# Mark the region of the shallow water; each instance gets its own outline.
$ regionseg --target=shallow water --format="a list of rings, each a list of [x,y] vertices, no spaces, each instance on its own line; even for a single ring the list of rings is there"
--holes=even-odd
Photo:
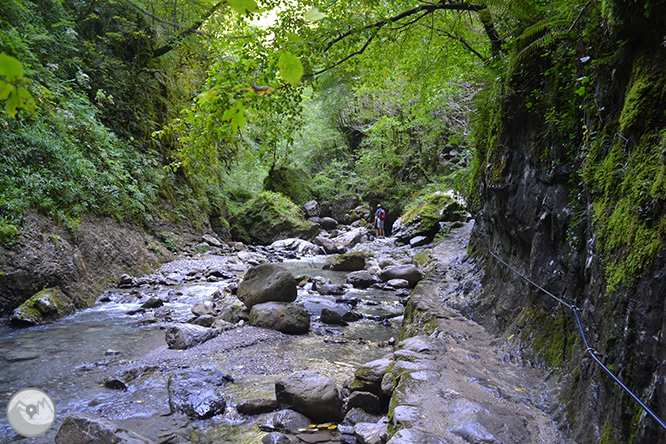
[[[214,292],[227,284],[223,281],[215,282],[198,281],[173,287],[155,287],[139,289],[143,296],[139,302],[125,294],[111,294],[111,302],[95,305],[49,325],[22,329],[0,328],[0,405],[6,405],[13,393],[25,387],[37,387],[47,392],[56,404],[57,422],[48,434],[25,442],[52,442],[58,425],[69,411],[90,411],[91,407],[103,405],[110,411],[122,409],[121,393],[103,387],[103,376],[107,368],[114,369],[126,362],[138,359],[165,346],[163,324],[141,325],[142,315],[130,316],[126,312],[137,308],[151,295],[161,296],[168,300],[164,307],[172,311],[171,318],[184,320],[192,315],[188,312],[195,301],[209,299]],[[346,327],[328,326],[314,321],[311,334],[293,337],[291,349],[279,351],[300,366],[328,376],[341,385],[352,376],[355,368],[363,363],[381,356],[390,350],[381,347],[382,343],[399,335],[401,318],[393,318],[382,323],[366,319],[353,323]],[[234,404],[245,399],[274,397],[274,380],[281,375],[245,375],[225,389],[225,397],[231,406],[227,414],[204,421],[193,421],[188,428],[186,442],[258,442],[263,434],[251,422],[235,413]],[[295,275],[322,276],[336,283],[344,283],[345,273],[322,270],[323,260],[317,258],[307,261],[289,261],[282,263]],[[392,309],[399,308],[398,297],[378,290],[361,291],[353,289],[353,296],[361,301],[357,307],[359,311],[375,309],[377,303]],[[10,428],[3,413],[0,417],[0,442],[13,442],[21,439]],[[305,291],[299,291],[299,300],[310,297]],[[238,368],[228,368],[229,373],[238,372]],[[142,433],[139,426],[135,431]]]

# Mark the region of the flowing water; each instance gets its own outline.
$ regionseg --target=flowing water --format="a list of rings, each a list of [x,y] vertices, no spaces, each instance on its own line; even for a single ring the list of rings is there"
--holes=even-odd
[[[55,401],[57,417],[56,423],[49,433],[41,437],[23,440],[11,430],[4,415],[0,418],[0,442],[21,441],[39,443],[52,442],[58,426],[67,413],[76,411],[100,414],[113,420],[122,420],[124,425],[141,434],[150,435],[144,428],[151,427],[145,416],[165,416],[169,406],[158,405],[144,413],[134,407],[127,408],[127,402],[144,402],[133,398],[132,389],[125,392],[104,388],[104,378],[115,375],[117,370],[152,354],[159,357],[177,355],[176,351],[166,349],[164,338],[164,322],[146,324],[143,315],[127,315],[128,311],[137,309],[148,296],[159,296],[167,301],[161,311],[168,311],[171,319],[183,321],[192,315],[188,312],[195,301],[210,299],[213,294],[228,285],[227,281],[210,282],[198,280],[176,286],[148,286],[132,293],[116,291],[108,293],[110,302],[100,303],[51,324],[23,329],[0,328],[0,405],[7,405],[11,395],[22,388],[35,387],[46,391]],[[264,433],[257,430],[251,418],[245,418],[237,414],[233,407],[239,401],[257,398],[274,398],[274,381],[286,372],[307,369],[329,376],[340,386],[353,375],[356,366],[386,354],[386,341],[399,335],[401,319],[398,315],[401,308],[396,295],[379,290],[352,290],[345,296],[358,300],[357,311],[365,314],[364,319],[344,327],[326,325],[314,320],[310,334],[285,338],[278,333],[266,331],[263,335],[273,340],[213,356],[214,352],[201,358],[201,363],[208,359],[235,377],[236,381],[225,388],[225,398],[230,406],[226,414],[203,421],[173,422],[182,431],[173,442],[257,442]],[[345,273],[322,270],[320,260],[284,262],[294,275],[322,276],[334,283],[343,283]],[[334,297],[324,297],[307,291],[307,287],[299,292],[298,302],[317,301],[334,304]],[[265,369],[254,368],[256,356],[265,356],[268,362]],[[164,390],[162,378],[147,383],[155,385],[155,391]],[[250,327],[235,330],[240,334]],[[247,360],[250,368],[244,368]]]

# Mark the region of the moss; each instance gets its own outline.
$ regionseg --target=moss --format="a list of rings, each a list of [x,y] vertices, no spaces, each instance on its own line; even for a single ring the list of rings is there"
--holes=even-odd
[[[613,428],[607,420],[602,429],[599,444],[621,444],[621,441],[617,438],[617,434]]]
[[[666,79],[663,75],[662,67],[658,67],[646,56],[642,56],[635,61],[630,82],[625,95],[624,104],[619,120],[621,132],[645,132],[651,129],[656,120],[660,119],[661,107],[656,105],[662,103],[666,98]]]
[[[312,181],[309,175],[303,170],[299,168],[294,168],[281,166],[273,169],[270,171],[264,181],[264,190],[279,193],[287,197],[296,204],[301,205],[313,198],[312,185]]]
[[[9,247],[15,244],[18,240],[18,230],[16,226],[3,222],[0,225],[0,245]]]

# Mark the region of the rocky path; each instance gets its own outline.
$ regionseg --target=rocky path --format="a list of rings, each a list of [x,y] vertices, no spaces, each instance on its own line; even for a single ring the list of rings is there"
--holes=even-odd
[[[491,336],[478,324],[466,318],[442,301],[454,300],[458,303],[471,294],[469,285],[459,281],[461,275],[472,274],[473,265],[466,261],[465,252],[471,228],[469,224],[453,232],[431,250],[431,254],[435,261],[434,273],[418,285],[412,295],[405,322],[403,337],[392,357],[395,362],[390,374],[395,383],[391,404],[389,431],[393,434],[389,444],[427,443],[559,443],[563,441],[551,419],[546,413],[549,393],[541,374],[502,359],[501,341]]]

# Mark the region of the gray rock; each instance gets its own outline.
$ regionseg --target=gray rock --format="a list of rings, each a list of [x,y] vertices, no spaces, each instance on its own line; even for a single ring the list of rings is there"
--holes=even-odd
[[[450,442],[441,437],[427,432],[413,429],[404,429],[398,431],[386,444],[412,444],[416,443],[423,444],[446,444]]]
[[[218,319],[214,321],[214,323],[210,326],[220,333],[236,328],[235,324],[233,324],[222,319]]]
[[[76,412],[68,415],[59,428],[55,438],[55,444],[144,444],[153,443],[150,440],[134,432],[124,429],[112,422],[89,414]]]
[[[388,436],[388,428],[386,423],[382,420],[377,423],[359,423],[355,425],[353,431],[359,443],[360,444],[383,444],[387,442]]]
[[[356,288],[367,288],[373,285],[376,281],[375,277],[365,270],[360,270],[346,274],[346,282],[350,284]]]
[[[393,423],[396,428],[408,428],[414,426],[419,420],[421,415],[421,411],[418,407],[399,405],[394,408],[393,413]]]
[[[312,421],[304,415],[295,411],[286,409],[288,410],[282,410],[276,413],[264,424],[260,424],[258,427],[260,430],[270,432],[275,431],[296,434],[299,429],[308,428]]]
[[[322,295],[345,295],[346,291],[345,287],[339,284],[326,283],[321,286],[318,291]]]
[[[335,244],[333,240],[325,236],[319,235],[314,240],[314,244],[321,246],[324,250],[326,254],[334,254],[339,252],[338,248]]]
[[[288,334],[303,334],[308,333],[310,324],[310,317],[307,311],[303,308],[295,304],[287,302],[268,302],[260,304],[254,305],[250,312],[249,319],[250,325],[265,328],[276,330]]]
[[[193,419],[207,419],[224,412],[226,408],[226,403],[222,395],[222,387],[229,382],[233,381],[232,377],[216,369],[203,367],[186,369],[170,375],[167,386],[169,398],[169,406],[172,412],[182,413]]]
[[[415,265],[411,264],[403,265],[390,266],[380,271],[378,276],[384,283],[392,279],[404,279],[408,281],[411,287],[413,287],[424,277]]]
[[[383,393],[381,389],[382,379],[394,362],[386,357],[366,363],[356,370],[354,378],[349,386],[352,391],[364,391],[373,393],[376,395],[381,397]]]
[[[409,243],[410,247],[416,247],[426,245],[430,243],[431,239],[425,236],[415,236],[409,240]]]
[[[154,296],[152,297],[151,297],[145,302],[141,305],[141,308],[146,309],[151,309],[160,307],[164,305],[164,302],[160,297]]]
[[[224,246],[217,238],[209,234],[204,234],[202,237],[202,242],[206,243],[211,246],[220,248]]]
[[[359,243],[362,239],[367,230],[363,227],[359,227],[351,230],[347,232],[333,238],[332,239],[338,251],[347,250],[353,247]],[[350,271],[355,271],[353,270],[347,270]]]
[[[410,282],[405,279],[391,279],[385,283],[387,286],[396,289],[405,288],[409,288],[410,286]]]
[[[293,302],[297,296],[297,290],[294,276],[286,269],[280,266],[272,264],[264,264],[249,268],[238,288],[237,294],[239,299],[250,309],[255,305],[270,301],[289,302]]]
[[[364,253],[360,252],[355,252],[351,253],[347,253],[336,256],[327,261],[327,267],[335,271],[356,271],[363,270],[366,265],[366,258]]]
[[[39,292],[15,309],[10,318],[10,323],[12,326],[23,327],[44,324],[55,320],[73,313],[75,308],[73,303],[70,298],[57,287],[45,289]]]
[[[278,409],[279,405],[276,400],[268,399],[256,399],[239,402],[235,409],[241,414],[250,416],[265,413],[269,413],[274,411]]]
[[[325,230],[331,230],[335,229],[338,225],[338,221],[330,217],[325,217],[321,218],[319,223],[321,227]]]
[[[353,426],[359,423],[376,423],[382,419],[382,416],[369,413],[362,409],[357,407],[349,409],[342,423],[346,425]],[[350,430],[350,433],[353,433],[353,430]]]
[[[320,318],[323,323],[333,325],[340,325],[344,326],[348,325],[339,312],[327,308],[323,308],[321,312]]]
[[[211,301],[204,301],[202,302],[197,302],[192,306],[191,311],[194,315],[199,316],[207,315],[211,316],[215,316],[217,314],[216,310],[215,303]]]
[[[321,216],[321,211],[320,206],[318,202],[314,200],[307,202],[303,205],[306,215],[308,218],[319,217]]]
[[[281,250],[294,251],[301,254],[314,254],[312,255],[322,254],[323,252],[321,247],[305,240],[301,239],[293,238],[288,238],[290,239],[285,239],[274,242],[270,245],[270,247],[277,250]]]
[[[169,348],[172,349],[187,349],[207,341],[217,336],[218,332],[214,329],[190,324],[175,324],[166,329],[165,339]]]
[[[204,327],[212,327],[212,325],[216,322],[216,318],[214,316],[208,315],[202,315],[193,319],[190,323],[196,325]]]
[[[290,444],[292,441],[285,435],[281,433],[277,432],[272,432],[267,435],[263,436],[261,440],[262,444]]]
[[[306,415],[315,422],[338,421],[342,419],[342,400],[341,395],[334,381],[329,378],[310,371],[301,371],[279,378],[275,385],[276,399],[282,408],[291,409]]]
[[[380,398],[376,395],[369,392],[356,391],[351,393],[348,400],[347,404],[347,408],[351,409],[355,408],[359,408],[366,412],[370,414],[381,414],[381,407]]]

